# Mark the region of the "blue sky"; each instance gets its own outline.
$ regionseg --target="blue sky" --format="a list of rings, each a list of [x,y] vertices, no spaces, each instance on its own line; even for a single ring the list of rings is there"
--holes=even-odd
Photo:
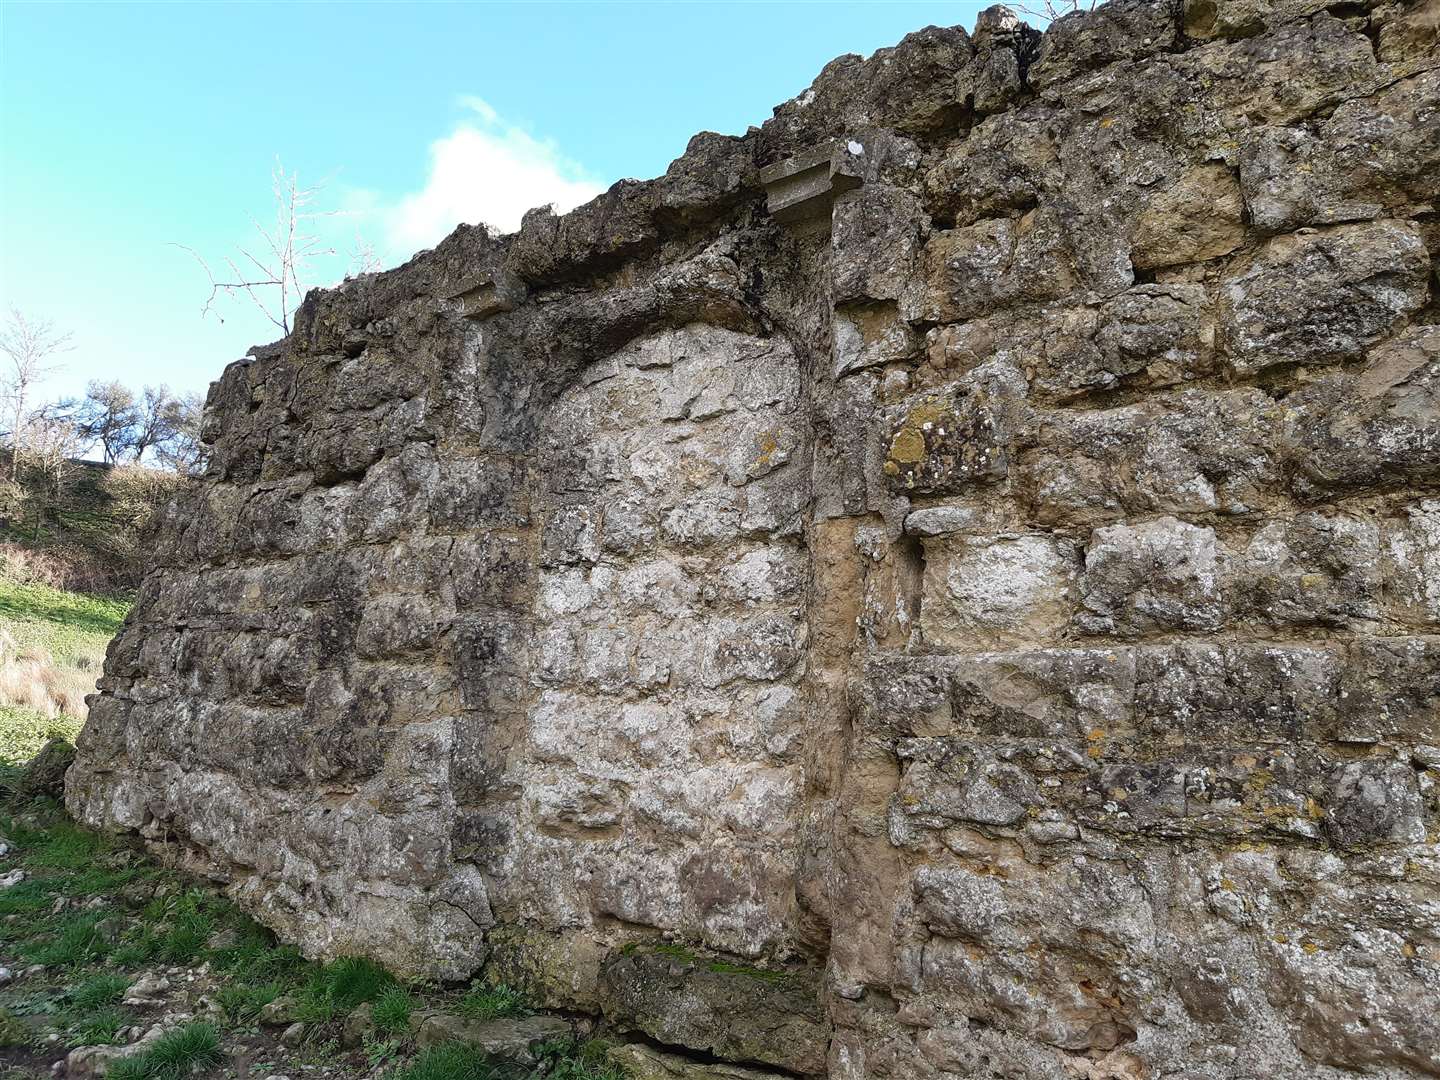
[[[621,178],[658,176],[699,129],[739,134],[803,88],[834,55],[880,48],[927,24],[972,26],[980,3],[925,3],[65,4],[0,2],[0,310],[13,305],[75,333],[65,370],[44,388],[49,396],[76,393],[95,376],[202,391],[226,363],[277,334],[247,304],[221,301],[219,319],[200,316],[209,289],[202,268],[177,243],[202,252],[214,266],[253,236],[250,218],[270,215],[270,173],[277,156],[306,183],[325,182],[317,203],[344,212],[315,226],[341,253],[316,269],[322,285],[341,277],[360,238],[389,266],[436,241],[463,219],[512,226],[528,203],[577,201]]]

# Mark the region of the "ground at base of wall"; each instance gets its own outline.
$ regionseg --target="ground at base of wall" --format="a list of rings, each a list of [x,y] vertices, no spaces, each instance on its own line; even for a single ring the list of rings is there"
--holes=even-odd
[[[323,965],[307,962],[209,887],[157,866],[140,853],[75,825],[53,801],[0,810],[0,1080],[95,1077],[116,1080],[175,1080],[191,1076],[228,1080],[327,1080],[344,1077],[374,1080],[616,1080],[655,1075],[667,1056],[604,1038],[587,1019],[537,1014],[514,992],[502,986],[449,987],[401,982],[371,962],[351,957]]]

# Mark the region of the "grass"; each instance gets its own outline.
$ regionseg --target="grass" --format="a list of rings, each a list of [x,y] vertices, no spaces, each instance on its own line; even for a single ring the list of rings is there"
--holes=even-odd
[[[36,583],[28,583],[0,576],[0,624],[6,626],[18,649],[43,649],[58,663],[98,669],[109,641],[118,630],[131,604],[127,599],[72,592]]]
[[[76,1010],[91,1011],[104,1006],[118,1004],[131,984],[129,977],[112,973],[103,973],[94,976],[79,984],[70,991],[70,1003]]]
[[[219,1030],[212,1024],[201,1021],[188,1024],[161,1037],[142,1053],[116,1062],[106,1073],[107,1080],[179,1080],[197,1069],[217,1065],[222,1059]]]
[[[103,960],[111,950],[111,945],[97,927],[103,915],[99,912],[88,911],[63,917],[49,937],[22,946],[21,953],[29,962],[67,969],[80,967]]]
[[[408,1032],[414,1004],[413,1000],[408,992],[397,986],[383,991],[375,1001],[372,1014],[372,1022],[378,1031],[386,1035],[400,1035]]]
[[[538,1063],[532,1071],[515,1066],[496,1063],[481,1050],[463,1043],[448,1043],[429,1048],[390,1075],[386,1080],[528,1080],[543,1077],[547,1080],[627,1080],[624,1072],[605,1060],[607,1044],[598,1040],[583,1042],[556,1039],[537,1048]]]
[[[73,742],[86,715],[85,696],[94,690],[108,644],[122,623],[129,606],[129,600],[70,592],[43,584],[21,580],[0,569],[0,764],[19,765],[34,756],[49,737],[58,736]]]
[[[467,1018],[481,1021],[505,1017],[519,1017],[529,1015],[532,1010],[521,993],[503,984],[490,986],[473,986],[457,1004],[457,1012]]]
[[[256,1022],[265,1007],[278,998],[282,991],[282,985],[276,981],[255,986],[239,984],[223,987],[216,993],[216,999],[228,1022],[237,1025],[248,1025]]]
[[[225,898],[175,873],[149,864],[115,841],[72,824],[54,800],[38,799],[19,817],[0,816],[0,831],[16,848],[0,865],[24,867],[30,877],[0,894],[0,941],[7,956],[45,965],[46,971],[0,988],[0,1045],[8,1029],[17,1056],[51,1053],[50,1048],[112,1043],[142,1015],[123,1005],[125,994],[140,971],[162,962],[209,970],[211,982],[199,984],[219,1007],[218,1025],[255,1036],[262,1011],[284,996],[294,1003],[285,1010],[308,1025],[306,1044],[288,1051],[289,1069],[367,1061],[369,1073],[399,1080],[624,1080],[606,1058],[606,1044],[558,1040],[536,1049],[540,1062],[528,1067],[497,1063],[476,1049],[456,1044],[416,1051],[410,1020],[419,1009],[437,1007],[481,1020],[528,1015],[533,1010],[520,991],[509,986],[473,984],[462,996],[437,985],[401,982],[373,960],[347,956],[324,965],[308,962]],[[115,1080],[181,1080],[223,1062],[221,1026],[199,1021],[177,1029],[111,1066],[107,1075]],[[341,1021],[362,1004],[371,1005],[368,1029],[349,1056],[337,1044]],[[108,902],[91,908],[90,896],[105,896]]]
[[[34,757],[51,737],[61,737],[73,742],[83,723],[81,717],[62,714],[51,716],[40,710],[26,706],[0,703],[0,764],[18,766]]]
[[[362,1003],[378,1001],[382,994],[398,985],[395,977],[373,961],[357,957],[343,957],[316,970],[302,990],[296,1012],[297,1019],[311,1023],[324,1023],[348,1013]]]
[[[537,1072],[550,1080],[627,1080],[625,1071],[607,1061],[606,1054],[610,1044],[597,1039],[588,1041],[568,1040],[548,1041],[536,1049],[540,1062]]]
[[[72,1037],[69,1041],[71,1046],[80,1046],[115,1043],[122,1028],[128,1025],[130,1019],[122,1010],[115,1008],[95,1009],[76,1020],[72,1028]]]
[[[392,1074],[389,1080],[507,1080],[518,1075],[513,1071],[501,1071],[480,1049],[459,1043],[448,1043],[426,1049],[410,1062]]]

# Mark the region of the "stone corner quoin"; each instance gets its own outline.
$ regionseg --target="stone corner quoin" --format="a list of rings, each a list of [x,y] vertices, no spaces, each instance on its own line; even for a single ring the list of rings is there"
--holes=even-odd
[[[465,226],[403,266],[307,296],[290,337],[226,368],[207,401],[208,474],[160,523],[152,569],[110,654],[66,785],[69,809],[93,826],[134,831],[166,858],[224,881],[236,900],[312,957],[365,953],[404,973],[504,979],[547,1007],[592,1013],[718,1075],[943,1080],[980,1076],[1214,1080],[1440,1076],[1440,58],[1436,4],[1116,0],[1037,32],[997,7],[967,30],[927,28],[868,58],[844,56],[744,137],[699,134],[660,179],[624,182],[567,215],[533,210],[513,236]]]

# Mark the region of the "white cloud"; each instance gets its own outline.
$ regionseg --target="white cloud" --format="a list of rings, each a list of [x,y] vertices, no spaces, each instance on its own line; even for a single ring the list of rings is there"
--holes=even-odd
[[[566,158],[552,141],[538,139],[520,128],[506,123],[486,101],[467,95],[459,101],[472,115],[430,146],[430,170],[424,187],[390,204],[381,201],[372,207],[382,226],[386,247],[400,257],[436,244],[461,223],[486,224],[507,232],[518,228],[525,210],[552,202],[562,212],[591,199],[605,187],[573,160]]]

